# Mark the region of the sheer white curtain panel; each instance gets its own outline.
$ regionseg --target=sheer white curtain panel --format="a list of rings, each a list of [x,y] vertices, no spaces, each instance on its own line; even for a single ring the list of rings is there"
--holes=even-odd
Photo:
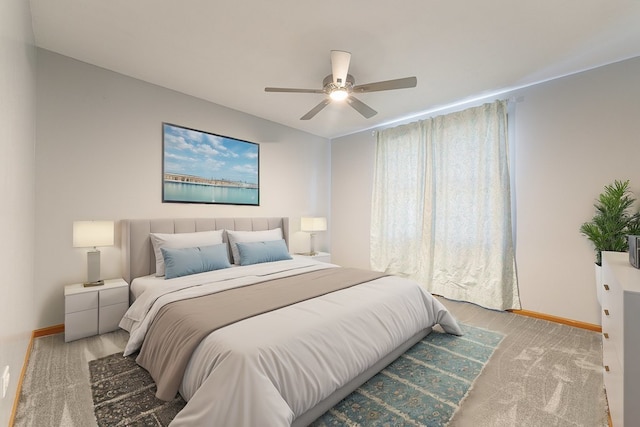
[[[431,292],[451,299],[469,301],[488,308],[502,310],[520,308],[511,220],[511,198],[507,133],[506,100],[492,103],[378,132],[374,173],[371,240],[371,265],[373,269],[413,278]]]

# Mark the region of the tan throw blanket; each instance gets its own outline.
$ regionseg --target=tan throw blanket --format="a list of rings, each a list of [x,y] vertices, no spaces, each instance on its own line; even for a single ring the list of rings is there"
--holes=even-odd
[[[350,268],[330,268],[262,282],[195,298],[172,302],[161,308],[150,326],[136,362],[151,374],[157,386],[156,396],[163,400],[172,400],[177,393],[189,360],[193,352],[203,339],[215,330],[238,321],[329,293],[374,280],[386,274],[376,272]]]

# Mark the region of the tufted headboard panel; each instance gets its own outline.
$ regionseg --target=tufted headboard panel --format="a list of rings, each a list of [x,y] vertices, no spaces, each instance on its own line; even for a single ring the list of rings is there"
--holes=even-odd
[[[260,231],[281,228],[283,233],[284,240],[289,244],[289,223],[287,217],[262,217],[260,218],[176,218],[154,219],[129,219],[121,221],[121,237],[122,271],[123,277],[129,284],[135,278],[155,273],[155,257],[149,233],[183,233],[224,229],[240,231]],[[229,242],[225,232],[222,240]]]

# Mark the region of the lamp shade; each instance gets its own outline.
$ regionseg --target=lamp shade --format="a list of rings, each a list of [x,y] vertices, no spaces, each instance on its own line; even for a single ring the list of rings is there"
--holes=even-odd
[[[114,243],[114,221],[74,221],[73,226],[73,247],[85,247],[112,246]]]
[[[322,231],[327,231],[327,221],[325,217],[301,217],[301,231],[311,232]]]

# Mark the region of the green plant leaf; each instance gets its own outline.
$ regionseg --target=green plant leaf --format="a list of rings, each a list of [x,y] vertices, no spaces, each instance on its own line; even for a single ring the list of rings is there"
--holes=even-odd
[[[623,252],[628,251],[627,235],[640,233],[640,211],[633,214],[629,212],[636,200],[629,188],[629,180],[623,181],[616,180],[613,184],[605,186],[594,205],[595,213],[591,221],[581,225],[580,232],[584,235],[593,243],[596,253],[596,264],[601,265],[601,251],[609,251]]]

